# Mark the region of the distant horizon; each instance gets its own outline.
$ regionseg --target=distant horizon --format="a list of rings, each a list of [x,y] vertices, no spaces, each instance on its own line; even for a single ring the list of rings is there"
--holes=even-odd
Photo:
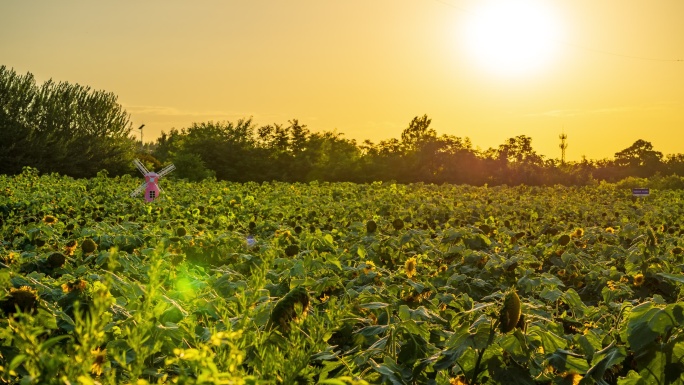
[[[297,119],[314,131],[337,131],[358,142],[397,139],[413,117],[428,114],[437,133],[469,138],[480,149],[495,148],[509,138],[521,135],[532,137],[535,151],[552,159],[560,156],[558,135],[563,131],[569,136],[566,160],[607,159],[642,138],[664,154],[684,153],[684,39],[684,1],[674,0],[646,3],[636,0],[609,0],[599,3],[588,0],[438,0],[422,2],[380,0],[372,2],[358,0],[318,2],[295,0],[285,3],[257,0],[246,2],[159,0],[106,3],[75,0],[65,4],[39,0],[35,2],[6,2],[0,15],[0,62],[20,74],[32,73],[38,82],[54,79],[114,93],[129,114],[134,128],[144,124],[146,141],[157,137],[165,130],[188,128],[193,122],[235,120],[251,116],[259,126]]]

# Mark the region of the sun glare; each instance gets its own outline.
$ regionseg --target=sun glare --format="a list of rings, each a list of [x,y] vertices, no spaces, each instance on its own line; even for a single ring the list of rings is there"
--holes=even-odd
[[[531,0],[497,0],[480,3],[469,16],[462,31],[463,42],[468,55],[472,57],[478,67],[501,76],[517,76],[535,74],[549,65],[554,56],[560,32],[559,21],[545,3]]]

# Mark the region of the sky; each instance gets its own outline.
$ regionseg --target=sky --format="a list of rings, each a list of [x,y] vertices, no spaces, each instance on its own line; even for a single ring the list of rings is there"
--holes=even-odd
[[[508,139],[522,134],[531,137],[534,150],[548,158],[560,159],[559,134],[567,134],[566,160],[609,159],[641,138],[665,154],[684,153],[684,0],[599,0],[286,0],[202,0],[91,1],[5,0],[0,5],[0,63],[20,74],[32,73],[40,84],[50,78],[114,93],[131,118],[134,135],[142,123],[145,143],[156,139],[161,132],[188,127],[194,122],[231,121],[251,117],[257,125],[284,124],[295,118],[314,132],[335,131],[359,142],[398,138],[414,116],[428,115],[436,132],[470,139],[476,149],[496,148]]]

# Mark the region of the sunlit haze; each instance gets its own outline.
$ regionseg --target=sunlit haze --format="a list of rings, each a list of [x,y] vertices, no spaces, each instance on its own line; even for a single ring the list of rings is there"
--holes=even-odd
[[[514,1],[498,0],[480,3],[474,6],[472,13],[458,31],[465,48],[465,56],[472,55],[477,68],[486,70],[503,77],[534,76],[539,73],[552,69],[552,59],[558,49],[558,43],[562,26],[561,19],[550,11],[543,1]]]
[[[133,128],[145,123],[144,139],[151,142],[164,130],[187,128],[194,122],[219,121],[252,117],[257,126],[297,119],[313,131],[337,131],[356,141],[398,138],[414,116],[428,115],[437,133],[470,138],[474,146],[487,149],[518,135],[531,136],[534,149],[548,158],[560,158],[558,134],[568,134],[567,160],[611,158],[638,139],[648,140],[662,153],[684,153],[684,8],[684,0],[649,2],[634,0],[483,1],[467,0],[286,1],[211,1],[193,2],[173,0],[98,2],[79,0],[63,2],[9,0],[0,7],[0,63],[22,74],[31,72],[39,83],[50,79],[84,85],[114,93],[131,116]]]

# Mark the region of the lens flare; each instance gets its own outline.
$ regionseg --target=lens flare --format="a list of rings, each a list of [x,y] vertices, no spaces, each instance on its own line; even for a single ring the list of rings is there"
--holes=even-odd
[[[175,290],[182,294],[183,297],[187,299],[190,298],[194,298],[196,295],[194,286],[192,280],[186,277],[180,277],[176,279],[174,286]]]

